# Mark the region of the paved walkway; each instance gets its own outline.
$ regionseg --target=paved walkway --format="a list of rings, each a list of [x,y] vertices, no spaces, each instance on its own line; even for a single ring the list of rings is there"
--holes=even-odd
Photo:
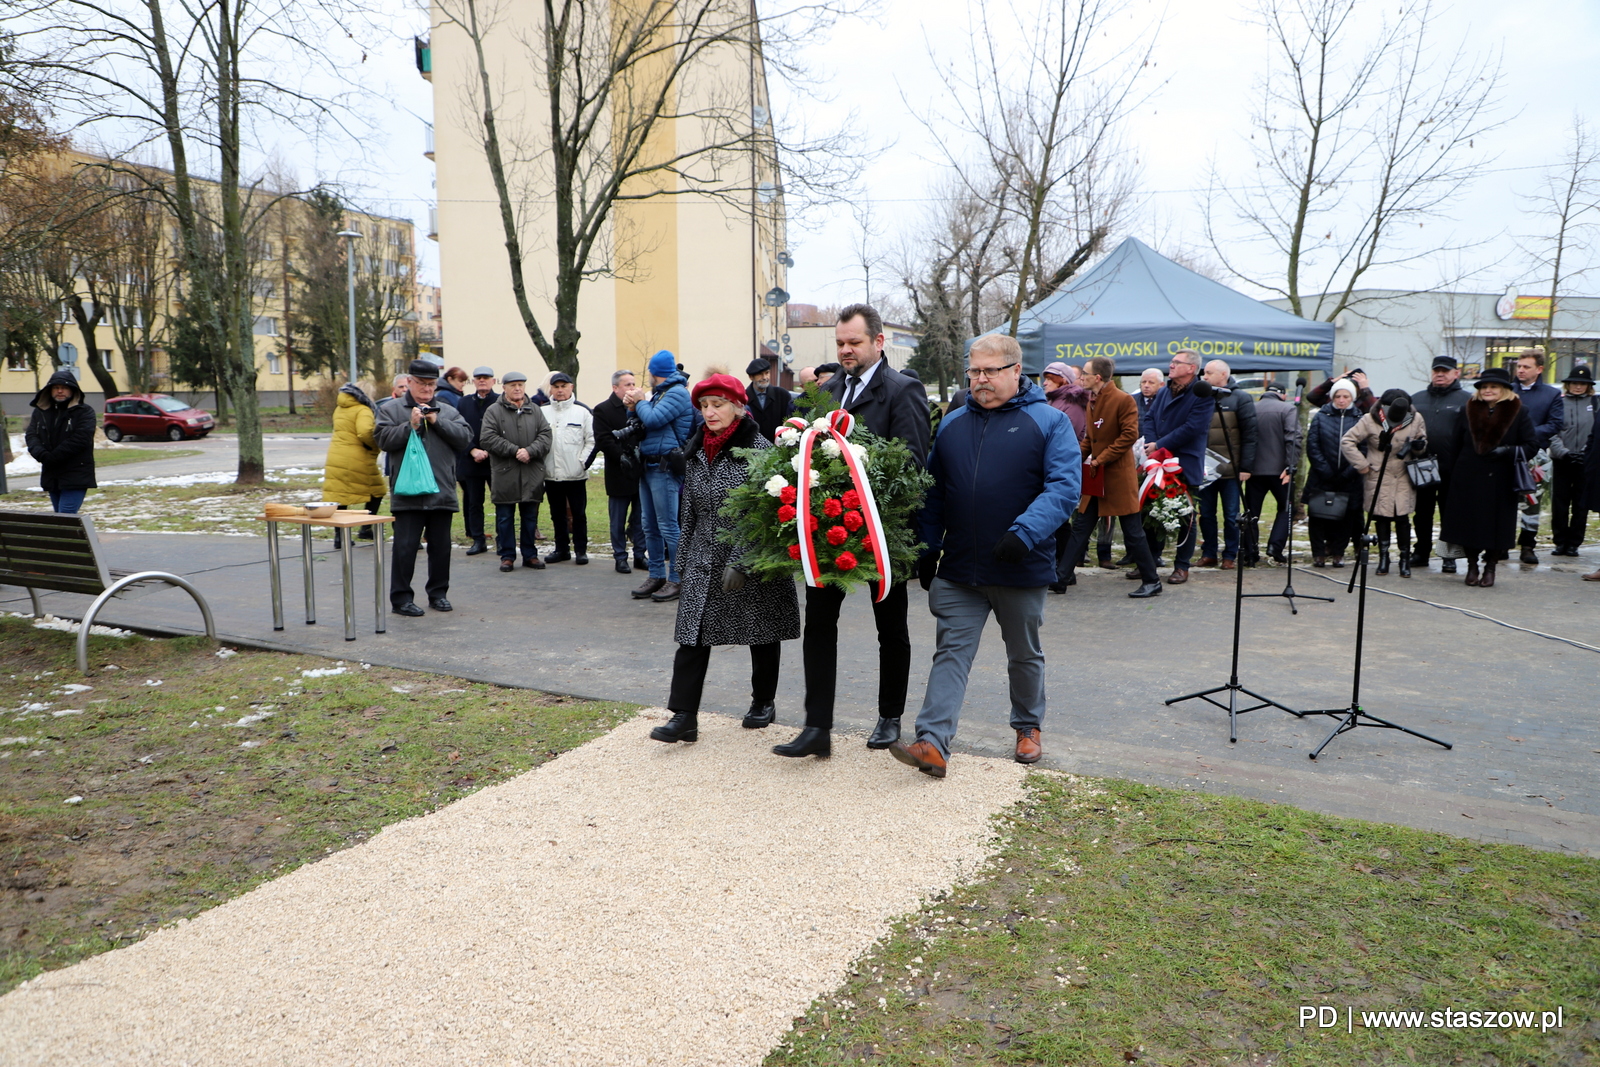
[[[1063,770],[1279,800],[1330,813],[1600,855],[1600,712],[1594,696],[1600,654],[1379,593],[1369,599],[1363,702],[1368,711],[1454,742],[1451,752],[1392,731],[1363,729],[1338,738],[1315,764],[1305,757],[1331,728],[1327,718],[1298,719],[1270,709],[1242,717],[1239,744],[1228,744],[1226,714],[1198,701],[1167,708],[1162,699],[1227,681],[1232,617],[1232,572],[1195,571],[1189,584],[1148,602],[1129,602],[1119,575],[1089,571],[1067,596],[1049,598],[1045,639],[1051,707],[1044,731],[1047,764]],[[317,565],[319,625],[303,624],[297,541],[284,538],[286,631],[271,631],[264,539],[110,534],[103,539],[117,567],[177,567],[211,596],[223,632],[239,640],[600,698],[659,704],[668,689],[673,607],[632,601],[626,593],[640,578],[614,574],[606,560],[501,575],[494,555],[453,558],[452,614],[390,620],[388,634],[372,634],[370,548],[357,553],[358,641],[343,641],[338,558],[327,552]],[[1298,572],[1297,591],[1337,596],[1335,604],[1301,603],[1298,617],[1278,598],[1245,602],[1241,682],[1297,709],[1348,705],[1356,600],[1320,575],[1348,576],[1348,571]],[[1577,579],[1597,565],[1592,556],[1532,570],[1503,567],[1496,589],[1481,592],[1437,573],[1373,581],[1438,603],[1475,607],[1513,624],[1600,644],[1600,588]],[[965,751],[1004,755],[1010,746],[1003,649],[992,624],[976,664],[959,740]],[[853,595],[842,617],[839,721],[862,730],[875,718],[876,654],[870,607]],[[182,592],[164,591],[110,609],[106,622],[195,630],[197,614]],[[713,656],[705,709],[740,715],[748,702],[748,657],[730,648]],[[908,724],[920,702],[934,631],[921,591],[912,587],[911,609],[914,656]],[[779,697],[780,727],[764,739],[784,738],[802,719],[798,642],[785,648],[785,686]],[[1247,571],[1249,592],[1282,589],[1282,570]],[[46,607],[66,616],[81,611],[86,598],[54,594]],[[0,607],[25,611],[22,591],[0,588]]]
[[[665,746],[644,737],[665,714],[636,719],[547,765],[317,862],[127,948],[39,977],[0,999],[0,1063],[22,1065],[354,1065],[380,1064],[757,1065],[813,1000],[843,983],[849,963],[883,934],[887,922],[974,871],[989,850],[989,817],[1021,797],[1022,768],[1005,760],[967,759],[953,777],[937,782],[850,744],[829,762],[766,757],[771,732],[744,731],[731,719],[707,717],[699,744]]]

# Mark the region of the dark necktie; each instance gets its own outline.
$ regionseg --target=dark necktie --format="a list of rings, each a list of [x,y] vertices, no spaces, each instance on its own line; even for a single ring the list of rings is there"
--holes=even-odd
[[[847,409],[855,399],[861,384],[861,378],[858,376],[850,376],[844,404]]]

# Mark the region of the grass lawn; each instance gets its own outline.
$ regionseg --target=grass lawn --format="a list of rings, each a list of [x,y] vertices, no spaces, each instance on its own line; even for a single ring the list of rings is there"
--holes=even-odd
[[[297,405],[297,413],[290,415],[286,406],[260,409],[261,428],[265,432],[311,432],[332,433],[332,413],[319,413],[310,405]],[[234,425],[231,416],[228,422],[230,430]]]
[[[844,987],[815,1003],[767,1060],[769,1067],[830,1064],[1279,1065],[1411,1064],[1541,1065],[1594,1063],[1600,1054],[1600,861],[1313,814],[1283,805],[1049,774],[1035,774],[1025,803],[1001,819],[1004,846],[986,874],[910,916],[860,961]],[[1396,1028],[1363,1021],[1363,1010],[1535,1012],[1532,1028]],[[1301,1025],[1301,1007],[1334,1007],[1337,1026]],[[1541,1034],[1537,1013],[1559,1009],[1565,1026]]]
[[[597,736],[633,714],[629,705],[594,703],[316,657],[245,651],[225,656],[207,639],[90,638],[91,678],[76,674],[70,635],[34,628],[27,619],[0,616],[0,660],[6,667],[0,729],[0,993],[39,973],[142,938],[162,925],[188,917],[325,854],[358,843],[391,822],[427,813],[466,794],[521,773]]]
[[[201,454],[201,449],[178,449],[174,450],[142,448],[97,449],[94,454],[95,469],[122,464],[180,458]]]

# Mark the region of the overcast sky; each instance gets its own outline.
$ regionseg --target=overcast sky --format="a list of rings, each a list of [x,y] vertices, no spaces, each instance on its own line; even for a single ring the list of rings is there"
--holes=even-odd
[[[1472,287],[1486,291],[1538,286],[1538,271],[1512,238],[1537,225],[1522,213],[1522,196],[1538,185],[1543,165],[1560,154],[1574,112],[1600,119],[1600,6],[1585,0],[1458,0],[1441,6],[1435,42],[1446,49],[1465,39],[1470,52],[1503,52],[1502,113],[1512,120],[1478,146],[1495,158],[1440,231],[1487,244],[1428,271],[1481,267]],[[1151,97],[1129,120],[1126,139],[1136,154],[1144,206],[1130,232],[1154,244],[1201,246],[1200,194],[1213,160],[1230,181],[1250,181],[1253,167],[1246,147],[1258,76],[1270,57],[1264,32],[1248,20],[1249,0],[1130,0],[1128,16],[1112,30],[1128,39],[1159,24],[1152,67],[1142,74]],[[805,108],[812,123],[839,122],[852,107],[862,116],[858,155],[870,162],[863,188],[889,243],[918,224],[940,175],[939,156],[903,100],[937,102],[942,89],[928,57],[927,39],[957,44],[968,25],[964,0],[884,0],[878,20],[838,26],[809,52],[810,63],[829,82],[831,101],[794,97],[773,86],[776,109]],[[368,98],[359,108],[375,130],[359,154],[337,133],[310,145],[287,142],[279,146],[307,182],[312,176],[340,178],[364,207],[415,219],[421,235],[434,194],[432,164],[422,156],[424,124],[432,117],[432,87],[415,72],[409,34],[427,26],[425,16],[397,0],[393,21],[367,38],[365,62],[348,57]],[[814,214],[791,232],[789,289],[794,302],[825,304],[858,299],[864,288],[852,244],[851,210],[843,206]],[[426,280],[437,280],[437,257],[430,242],[419,240]],[[1419,274],[1409,269],[1402,276],[1374,277],[1373,284],[1414,285]],[[1579,284],[1586,293],[1600,291],[1599,271]],[[486,243],[499,249],[498,236],[486,235]]]

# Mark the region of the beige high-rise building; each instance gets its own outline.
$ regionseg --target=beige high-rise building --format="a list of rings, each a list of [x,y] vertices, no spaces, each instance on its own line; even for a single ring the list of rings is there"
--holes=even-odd
[[[782,335],[786,242],[782,185],[774,153],[745,148],[739,167],[737,204],[697,192],[620,202],[602,255],[619,268],[613,276],[591,278],[579,296],[579,397],[590,405],[605,398],[613,369],[640,370],[657,350],[672,350],[693,382],[715,369],[741,376],[762,345]],[[520,369],[538,384],[548,370],[525,328],[515,302],[496,191],[483,149],[476,61],[468,34],[442,18],[436,0],[431,38],[417,43],[418,68],[433,84],[435,112],[429,143],[437,178],[436,234],[439,241],[441,285],[452,292],[449,362],[465,367],[488,363],[499,373]],[[484,36],[485,61],[497,88],[499,127],[533,138],[549,126],[545,85],[526,58],[524,42],[537,40],[543,11],[537,5],[500,5],[493,33]],[[530,303],[547,338],[554,334],[555,215],[547,189],[518,197],[526,221],[522,230]],[[761,56],[725,47],[687,82],[689,92],[739,100],[738,109],[758,130],[771,121]],[[686,119],[660,121],[648,147],[662,158],[694,149],[699,131]],[[697,102],[679,100],[678,112],[693,111]],[[540,150],[523,143],[524,158]]]

